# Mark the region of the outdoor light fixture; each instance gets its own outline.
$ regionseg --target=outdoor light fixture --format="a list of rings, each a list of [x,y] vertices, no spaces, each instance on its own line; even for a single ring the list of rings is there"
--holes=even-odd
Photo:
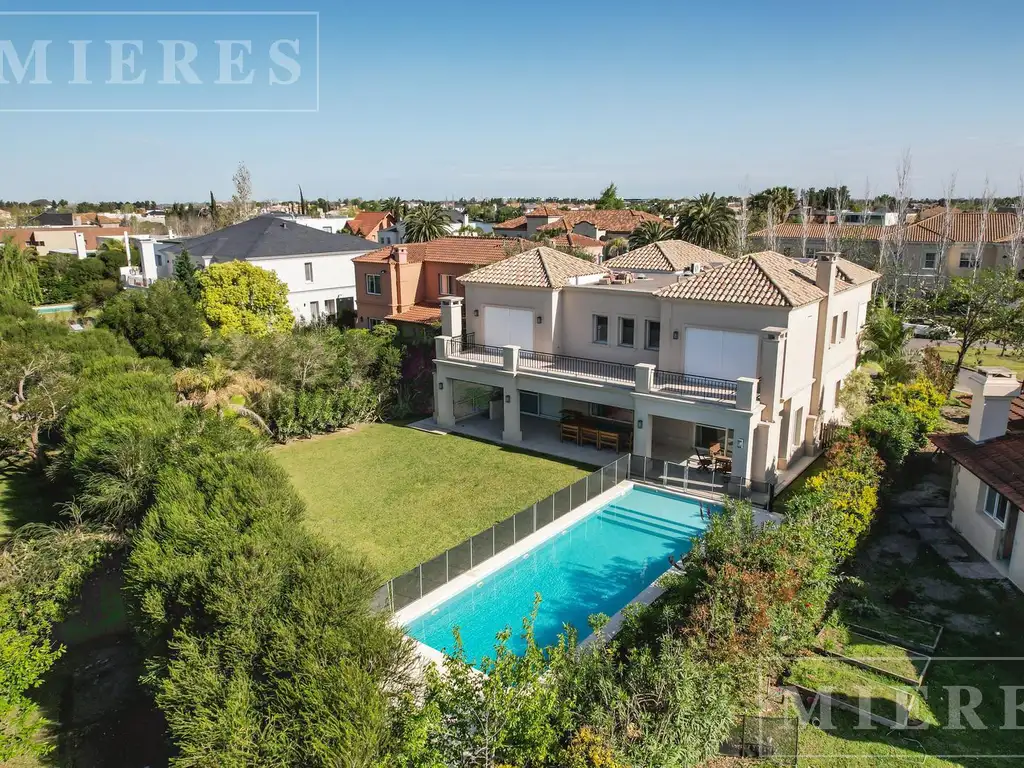
[[[643,420],[641,419],[640,418],[637,422],[637,427],[638,429],[642,429],[643,427]]]
[[[474,317],[479,317],[479,311],[478,309],[474,309],[474,312],[473,310]]]
[[[674,329],[673,334],[673,340],[678,340],[679,338],[679,331]]]
[[[538,325],[542,324],[542,316],[538,315],[537,318],[537,323]]]
[[[505,403],[510,404],[511,400],[511,396],[510,395],[506,395],[505,398]]]
[[[439,381],[438,386],[439,391],[443,391],[444,387],[444,382],[440,382]]]

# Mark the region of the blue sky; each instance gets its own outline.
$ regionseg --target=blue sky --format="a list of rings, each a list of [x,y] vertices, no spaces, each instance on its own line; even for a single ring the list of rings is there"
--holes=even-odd
[[[0,198],[156,199],[162,202],[230,196],[230,177],[239,160],[248,163],[258,199],[293,198],[300,182],[308,197],[594,195],[611,179],[627,197],[688,195],[711,190],[727,195],[778,183],[821,187],[846,182],[855,193],[892,191],[896,166],[905,147],[913,153],[913,193],[938,196],[948,175],[956,171],[958,194],[980,194],[986,176],[998,194],[1013,194],[1024,163],[1024,45],[1024,3],[1008,1],[878,0],[810,5],[772,0],[734,0],[730,3],[638,0],[522,0],[516,3],[310,2],[300,5],[255,0],[206,3],[182,0],[164,9],[319,11],[319,111],[282,113],[0,113],[0,138],[6,150]],[[49,18],[15,19],[0,16],[0,36],[22,45],[35,32],[70,50],[67,40],[144,37],[159,71],[155,41],[168,37],[198,41],[206,67],[196,65],[205,82],[182,97],[192,106],[307,106],[314,93],[310,66],[296,89],[267,89],[266,47],[275,36],[313,38],[303,20],[279,18]],[[252,88],[218,88],[209,81],[217,68],[205,51],[226,34],[255,39],[260,78]],[[56,82],[14,98],[67,105],[88,88],[96,103],[178,104],[149,81],[125,97],[123,87],[95,83],[74,89]],[[4,0],[0,10],[39,10],[26,0]],[[47,3],[48,10],[88,10],[80,1]],[[138,9],[140,4],[107,0],[100,10]]]

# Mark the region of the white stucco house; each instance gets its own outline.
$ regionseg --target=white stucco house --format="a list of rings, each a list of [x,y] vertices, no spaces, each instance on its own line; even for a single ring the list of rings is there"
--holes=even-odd
[[[160,250],[162,259],[173,271],[173,259],[185,249],[196,264],[205,268],[211,265],[241,260],[273,272],[288,286],[290,306],[297,320],[310,321],[334,315],[346,304],[354,308],[356,295],[355,272],[351,259],[376,249],[375,243],[353,235],[323,231],[275,215],[263,215],[201,236],[164,243]]]
[[[404,221],[399,221],[392,226],[379,230],[376,236],[379,243],[385,245],[405,244],[405,232],[406,226]],[[448,236],[459,236],[461,228],[470,226],[470,217],[464,210],[449,208],[443,210],[450,220],[447,226]]]
[[[959,380],[972,391],[971,407],[966,434],[941,434],[930,437],[936,447],[952,459],[953,469],[950,499],[949,522],[971,545],[1001,573],[1019,588],[1024,591],[1024,523],[1021,518],[1024,507],[1024,397],[1020,397],[1021,383],[1008,368],[989,367],[965,372]]]
[[[823,425],[840,416],[835,400],[843,379],[856,365],[859,336],[878,274],[830,253],[820,254],[816,264],[803,264],[774,252],[755,253],[736,260],[710,252],[686,265],[677,260],[687,252],[699,257],[701,249],[673,247],[671,259],[653,252],[638,262],[645,271],[612,270],[542,246],[461,276],[466,298],[442,298],[442,334],[435,342],[435,418],[440,427],[453,428],[460,419],[481,418],[461,393],[490,386],[497,409],[490,409],[496,439],[529,448],[531,435],[558,430],[560,415],[567,411],[620,424],[635,455],[686,463],[696,450],[717,447],[730,457],[733,484],[766,487],[797,458],[815,449]]]

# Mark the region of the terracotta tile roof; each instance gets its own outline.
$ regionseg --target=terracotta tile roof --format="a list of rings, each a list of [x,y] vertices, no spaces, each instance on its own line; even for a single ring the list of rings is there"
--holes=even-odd
[[[414,305],[404,312],[395,314],[387,315],[384,319],[399,322],[406,322],[426,324],[435,324],[440,322],[441,313],[439,306],[425,305]]]
[[[553,247],[570,247],[585,248],[604,247],[606,243],[582,234],[575,233],[566,229],[564,220],[560,220],[544,228],[541,232],[547,242],[553,243]]]
[[[839,241],[860,240],[878,240],[883,237],[884,231],[891,228],[873,225],[857,225],[851,224],[840,226],[833,223],[808,223],[808,238],[814,240],[823,240],[833,236]],[[789,240],[803,238],[803,225],[799,223],[780,223],[775,226],[775,233],[778,238]],[[765,228],[749,234],[750,236],[762,239],[768,235],[769,229]]]
[[[963,434],[938,434],[930,436],[931,442],[955,461],[1012,502],[1019,508],[1024,509],[1024,432],[1016,432],[978,444]]]
[[[512,240],[501,238],[459,237],[448,237],[422,243],[408,243],[401,246],[391,245],[354,258],[353,262],[385,263],[396,254],[399,247],[406,248],[408,262],[412,263],[425,262],[479,265],[489,264],[508,257],[511,248],[518,246],[525,248],[535,247],[536,243],[526,240]]]
[[[457,279],[461,282],[545,288],[561,288],[574,277],[609,274],[604,267],[544,246],[540,246],[469,273]]]
[[[897,226],[844,225],[815,223],[808,226],[808,239],[821,240],[830,235],[835,236],[840,242],[861,240],[876,241],[895,237],[898,230]],[[983,214],[979,212],[956,212],[952,218],[950,230],[950,241],[960,243],[976,243]],[[918,243],[940,242],[944,227],[944,215],[932,215],[905,227],[906,241]],[[985,242],[1005,242],[1011,238],[1016,228],[1016,217],[1014,213],[992,212],[987,215]],[[803,235],[802,225],[798,223],[785,223],[775,226],[775,233],[780,238],[788,240],[800,239]],[[768,233],[767,228],[754,232],[749,236],[764,239]]]
[[[349,221],[346,225],[352,233],[365,236],[374,233],[376,229],[386,225],[391,219],[390,213],[384,212],[362,211]]]
[[[817,275],[817,268],[815,264],[800,262],[790,259],[790,261],[794,261],[794,271],[811,283],[816,285]],[[854,283],[848,280],[837,270],[836,292],[842,292],[855,287]]]
[[[882,275],[870,269],[844,258],[838,258],[838,267],[839,275],[845,280],[855,285],[862,285],[871,281],[880,279]]]
[[[626,233],[631,232],[636,226],[645,221],[665,221],[660,217],[646,212],[629,209],[615,210],[595,210],[569,211],[546,207],[541,207],[528,216],[560,216],[562,228],[572,229],[582,222],[587,222],[604,231]],[[522,216],[494,225],[495,229],[504,230],[525,229],[527,224],[527,216]]]
[[[0,229],[0,241],[10,238],[21,247],[26,247],[30,240],[46,242],[46,234],[54,232],[82,232],[85,238],[86,249],[91,251],[97,249],[101,238],[122,237],[129,230],[125,227],[101,227],[83,226],[41,228],[37,227],[6,228]]]
[[[688,268],[695,262],[705,265],[715,264],[719,265],[731,262],[732,258],[723,254],[712,251],[682,240],[664,240],[627,252],[605,262],[605,266],[612,269],[645,270],[649,271],[678,272]]]
[[[654,293],[659,297],[766,306],[797,307],[823,299],[825,295],[801,267],[807,266],[775,252],[767,251],[748,255],[726,265],[701,271],[698,275],[667,286]]]

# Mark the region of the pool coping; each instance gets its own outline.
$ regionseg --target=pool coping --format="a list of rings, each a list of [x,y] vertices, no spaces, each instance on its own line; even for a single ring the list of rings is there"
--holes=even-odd
[[[552,523],[533,533],[477,566],[456,577],[443,586],[397,611],[392,618],[393,622],[404,630],[410,622],[434,609],[443,603],[516,560],[521,558],[548,540],[553,538],[613,500],[636,487],[701,503],[722,503],[653,484],[624,480]],[[591,632],[580,644],[581,648],[601,638],[610,639],[620,630],[627,611],[632,605],[649,605],[666,591],[657,583],[675,568],[669,566],[644,589],[613,615],[599,633]],[[409,636],[415,645],[417,654],[422,660],[442,666],[445,656],[443,652]],[[775,515],[755,506],[755,518],[759,525],[766,519],[779,519]]]

